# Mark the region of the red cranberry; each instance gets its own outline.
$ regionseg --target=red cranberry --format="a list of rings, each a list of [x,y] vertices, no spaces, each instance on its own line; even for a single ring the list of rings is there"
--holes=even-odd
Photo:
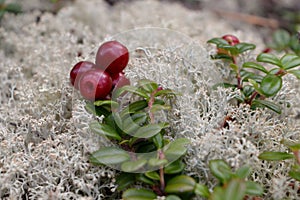
[[[95,68],[95,64],[91,62],[87,61],[81,61],[74,65],[70,73],[70,81],[73,86],[77,89],[79,89],[79,81],[82,74],[92,69],[93,68]]]
[[[110,41],[103,43],[99,48],[96,55],[96,63],[97,67],[106,71],[110,74],[116,74],[120,72],[127,66],[129,59],[129,53],[127,48],[122,44],[116,41]]]
[[[227,41],[231,46],[233,46],[240,43],[239,39],[235,36],[233,35],[228,34],[226,35],[225,35],[221,38]]]
[[[113,88],[119,88],[126,85],[130,85],[130,80],[127,78],[126,77],[124,72],[119,72],[121,73],[113,74],[111,75]]]
[[[81,94],[85,99],[93,101],[96,100],[105,99],[106,97],[110,92],[112,88],[112,80],[108,73],[100,69],[92,69],[84,73],[79,81],[79,89]]]

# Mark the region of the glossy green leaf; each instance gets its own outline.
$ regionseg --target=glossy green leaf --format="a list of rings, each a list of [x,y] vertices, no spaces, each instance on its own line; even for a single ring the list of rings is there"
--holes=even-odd
[[[241,167],[237,170],[235,174],[239,177],[237,178],[243,179],[247,178],[250,174],[251,172],[251,168],[248,166],[243,166]]]
[[[147,93],[141,90],[141,89],[134,86],[129,85],[125,85],[127,86],[124,86],[116,90],[116,93],[115,91],[114,96],[118,97],[119,96],[125,92],[130,92],[137,95],[142,97],[146,99],[149,99],[149,97]]]
[[[135,172],[142,168],[147,162],[147,160],[141,159],[142,160],[131,161],[127,161],[122,163],[121,167],[122,171],[127,172]]]
[[[252,79],[247,80],[251,83],[254,88],[259,94],[263,94],[263,92],[262,92],[260,87],[258,83],[254,80]]]
[[[177,176],[168,181],[166,185],[165,192],[170,193],[178,193],[187,192],[191,192],[194,190],[196,183],[194,179],[188,176],[184,175],[181,175]]]
[[[145,176],[153,180],[160,180],[160,175],[157,173],[159,172],[153,171],[149,172],[147,172],[146,171]]]
[[[161,90],[155,93],[154,97],[155,95],[155,97],[165,95],[178,95],[178,93],[176,93],[173,91],[169,89],[165,89]]]
[[[225,183],[230,180],[232,176],[232,172],[230,167],[229,166],[225,161],[221,160],[211,160],[209,163],[209,167],[211,172],[221,183]]]
[[[157,83],[147,79],[142,79],[141,81],[140,79],[138,85],[144,90],[148,93],[152,93],[153,91],[157,90],[158,86],[158,84]]]
[[[184,138],[179,138],[174,141],[173,141],[164,147],[164,152],[167,158],[169,158],[171,160],[175,158],[178,158],[186,153],[187,148],[185,146],[190,143],[188,139]]]
[[[236,72],[237,73],[239,69],[239,68],[236,64],[232,63],[229,64],[231,65],[229,65],[232,70],[233,68],[234,72]]]
[[[157,134],[162,130],[162,126],[159,124],[150,124],[146,125],[138,129],[134,134],[135,137],[140,138],[149,138],[155,136]]]
[[[229,54],[232,55],[238,55],[239,54],[239,50],[234,46],[228,45],[230,44],[224,44],[226,45],[222,44],[221,44],[217,46],[219,47],[218,48],[224,49],[225,50],[231,53]]]
[[[141,173],[136,173],[136,175],[135,176],[137,181],[140,182],[145,183],[149,185],[154,185],[155,184],[153,180],[149,179],[148,177]]]
[[[175,195],[170,195],[166,196],[166,199],[164,200],[181,200],[181,198]]]
[[[161,133],[160,133],[156,135],[152,138],[152,140],[153,142],[157,148],[157,149],[161,149],[163,147],[164,143],[163,137]]]
[[[243,200],[243,199],[246,194],[246,186],[245,182],[238,179],[232,179],[228,184],[225,190],[224,199],[225,200]]]
[[[281,67],[281,62],[275,55],[266,53],[261,53],[263,54],[259,54],[257,57],[257,61],[259,62],[263,62],[273,64],[277,66]]]
[[[272,74],[267,74],[263,79],[261,83],[261,87],[260,87],[263,94],[267,97],[273,96],[278,93],[282,86],[282,78]]]
[[[110,115],[111,113],[112,112],[103,107],[98,107],[93,104],[94,103],[87,102],[85,106],[85,109],[87,112],[97,116],[101,116],[102,115],[106,117]]]
[[[292,74],[298,79],[300,79],[300,70],[289,70],[288,73]]]
[[[213,193],[211,195],[209,199],[210,200],[224,200],[225,192],[225,191],[222,187],[218,186],[217,186],[215,187],[214,188]]]
[[[290,34],[285,30],[281,30],[283,29],[279,30],[278,30],[274,32],[273,37],[273,44],[274,42],[277,48],[275,49],[281,50],[289,45],[290,38]]]
[[[241,53],[251,50],[253,50],[257,47],[253,44],[247,43],[240,43],[238,44],[237,44],[234,46],[238,49],[239,53]]]
[[[200,184],[197,183],[195,186],[195,187],[194,191],[196,195],[198,195],[202,197],[209,198],[210,194],[208,187],[204,185]]]
[[[94,102],[94,105],[97,106],[102,106],[107,105],[111,107],[118,107],[118,103],[112,100],[98,100]]]
[[[263,160],[272,161],[279,161],[289,159],[293,159],[294,157],[294,155],[286,152],[264,152],[260,154],[258,158]]]
[[[183,171],[185,167],[185,165],[180,159],[178,160],[177,160],[165,166],[164,171],[165,174],[174,174],[179,173]]]
[[[300,181],[300,171],[292,170],[289,172],[289,176],[293,178],[298,181]]]
[[[228,42],[225,40],[221,38],[213,38],[209,40],[208,39],[207,43],[210,43],[218,45],[224,44],[222,45],[228,45]]]
[[[262,186],[257,183],[256,183],[252,181],[248,181],[244,184],[246,184],[246,194],[250,195],[257,196],[263,195],[264,191]]]
[[[145,100],[138,100],[140,101],[136,101],[128,105],[127,109],[123,109],[129,112],[127,113],[134,113],[138,111],[140,111],[147,107],[148,105],[147,101]]]
[[[286,70],[294,68],[298,66],[300,66],[300,57],[294,54],[286,54],[281,58],[281,62],[284,69]]]
[[[148,163],[149,165],[154,167],[166,165],[168,162],[168,160],[166,159],[150,158],[152,159],[149,159]]]
[[[243,88],[243,94],[247,97],[248,97],[253,94],[254,90],[255,91],[254,87],[249,85],[245,85]]]
[[[134,174],[130,173],[123,173],[125,172],[122,173],[116,177],[117,190],[120,191],[124,191],[124,189],[128,187],[135,182],[135,178]]]
[[[96,121],[89,123],[89,127],[93,133],[101,135],[104,135],[110,137],[119,141],[121,140],[121,138],[120,136],[115,129],[106,124],[102,124],[97,121]]]
[[[141,128],[146,121],[147,121],[148,117],[146,113],[140,112],[142,113],[137,113],[132,115],[128,115],[126,118],[122,118],[123,122],[122,121],[123,126],[122,128],[124,133],[128,134],[133,135],[137,130]]]
[[[250,68],[258,70],[266,74],[268,73],[268,70],[263,66],[257,63],[253,62],[245,62],[243,65],[244,68]]]
[[[144,189],[138,189],[132,188],[127,190],[123,193],[122,198],[124,200],[151,200],[156,199],[156,194],[150,190]]]
[[[281,107],[278,105],[272,102],[265,100],[256,99],[254,100],[253,101],[251,106],[254,107],[265,107],[279,114],[281,114]]]
[[[121,149],[114,147],[103,147],[97,151],[93,152],[91,156],[90,157],[90,162],[94,164],[103,164],[108,165],[119,164],[129,160],[130,158],[130,157],[129,153]]]
[[[263,76],[260,75],[249,71],[243,70],[241,70],[240,73],[241,77],[244,82],[249,81],[249,79],[255,80],[258,84],[259,83],[262,81],[263,77]]]
[[[232,56],[225,54],[224,54],[218,53],[220,54],[212,55],[211,58],[214,59],[222,59],[232,61],[233,60]]]

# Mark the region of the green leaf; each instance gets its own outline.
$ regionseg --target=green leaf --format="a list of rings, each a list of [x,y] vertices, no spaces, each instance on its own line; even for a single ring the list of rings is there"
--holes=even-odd
[[[243,82],[249,81],[249,79],[255,80],[258,84],[259,83],[262,81],[263,78],[264,77],[258,74],[255,74],[255,73],[244,70],[242,70],[241,69],[240,74],[242,78]]]
[[[245,182],[238,179],[234,179],[229,182],[225,191],[224,200],[243,200],[244,197],[246,193],[246,186]]]
[[[291,150],[292,151],[296,151],[300,150],[300,144],[298,143],[294,144],[292,144],[288,146]]]
[[[123,193],[122,198],[124,200],[151,200],[156,199],[156,194],[150,190],[144,189],[138,189],[132,188],[127,190]]]
[[[211,195],[209,199],[210,200],[224,200],[225,192],[225,191],[222,187],[218,186],[217,186],[215,187],[214,188],[213,193]]]
[[[256,81],[252,79],[248,79],[248,80],[252,85],[254,88],[258,93],[263,95],[263,91],[262,93],[260,86],[259,88],[259,85]]]
[[[175,158],[178,158],[186,153],[186,149],[187,150],[185,146],[191,142],[188,139],[184,138],[179,138],[165,146],[163,150],[167,158],[171,160]]]
[[[288,46],[289,44],[290,39],[290,35],[287,31],[282,29],[283,30],[279,30],[275,32],[274,31],[273,38],[273,42],[275,43],[276,47],[276,49],[281,50]]]
[[[231,62],[229,66],[235,71],[233,72],[236,72],[237,73],[239,69],[239,68],[236,64],[232,63]]]
[[[160,133],[156,135],[152,138],[152,140],[153,142],[157,148],[157,149],[161,149],[162,148],[164,144],[163,137],[161,133]]]
[[[116,180],[117,188],[118,191],[124,191],[124,189],[128,187],[135,182],[135,178],[134,174],[130,173],[121,173],[121,174],[117,176]]]
[[[196,195],[198,195],[202,197],[209,198],[210,194],[208,187],[204,185],[200,184],[197,183],[195,186],[195,187],[194,191]]]
[[[157,90],[158,86],[158,84],[152,81],[145,79],[141,80],[140,79],[138,85],[144,90],[149,93],[151,93],[156,90]]]
[[[160,176],[156,171],[152,171],[150,172],[146,172],[145,175],[147,177],[154,180],[160,180]]]
[[[96,134],[103,135],[113,138],[119,141],[121,140],[121,138],[120,136],[115,129],[110,126],[106,124],[101,124],[97,121],[96,121],[89,123],[89,126],[92,132]]]
[[[286,72],[289,72],[287,73],[293,74],[296,78],[300,80],[300,70],[290,70]]]
[[[209,163],[209,167],[211,171],[211,172],[220,182],[224,184],[225,183],[230,180],[232,176],[232,172],[230,167],[229,166],[225,161],[221,160],[211,160]]]
[[[117,89],[114,96],[118,97],[119,96],[125,92],[130,92],[137,95],[142,97],[146,99],[150,99],[149,98],[148,94],[141,90],[141,89],[134,86],[128,85],[126,85],[122,87]]]
[[[134,135],[135,137],[140,138],[149,138],[154,136],[159,133],[162,129],[162,126],[159,124],[150,124],[146,125],[138,129]]]
[[[268,70],[263,66],[257,63],[253,62],[246,62],[243,64],[243,68],[250,68],[258,70],[266,74],[268,73]]]
[[[22,12],[22,8],[21,5],[14,3],[10,3],[5,6],[5,11],[17,14]]]
[[[247,43],[238,43],[240,44],[236,44],[235,46],[238,50],[240,54],[241,53],[245,52],[249,50],[253,50],[257,47],[253,44]]]
[[[233,60],[232,56],[225,54],[218,53],[220,54],[212,55],[211,58],[214,59],[222,59],[226,60],[233,61]]]
[[[236,172],[236,176],[237,174],[238,178],[243,179],[247,178],[250,174],[251,172],[251,168],[248,166],[244,166],[240,167]]]
[[[181,198],[175,195],[168,195],[166,198],[166,200],[181,200]]]
[[[261,83],[261,87],[260,87],[263,94],[267,97],[273,96],[278,93],[282,86],[282,78],[272,74],[267,74],[263,79]]]
[[[298,181],[300,181],[300,171],[292,170],[289,172],[289,176],[293,178]]]
[[[230,44],[227,44],[223,45],[225,44],[221,44],[217,46],[217,47],[225,50],[231,53],[229,54],[232,55],[238,55],[239,54],[239,50],[234,46],[228,45]]]
[[[154,104],[151,109],[150,111],[153,113],[158,112],[156,111],[169,110],[172,108],[168,105],[166,105]]]
[[[135,172],[142,168],[147,162],[147,160],[141,159],[142,160],[131,161],[127,161],[122,163],[121,167],[122,171],[127,172]]]
[[[174,174],[179,173],[183,171],[185,167],[185,165],[181,160],[177,160],[165,166],[164,171],[165,174]]]
[[[126,133],[127,134],[133,135],[138,129],[142,127],[145,122],[146,124],[146,122],[148,118],[147,114],[143,112],[139,113],[138,113],[131,115],[129,115],[125,117],[122,117],[122,125],[123,123],[122,131]]]
[[[140,101],[136,101],[128,105],[130,106],[126,107],[129,109],[126,109],[130,112],[128,113],[134,113],[138,111],[140,111],[147,107],[148,105],[147,101],[145,100],[138,100]]]
[[[97,106],[106,106],[113,107],[115,108],[119,106],[120,105],[116,102],[112,100],[98,100],[94,102],[94,105]]]
[[[284,69],[286,70],[294,68],[298,66],[300,66],[300,57],[294,54],[286,54],[281,58],[281,62]]]
[[[213,38],[209,40],[208,39],[207,43],[210,43],[218,45],[224,44],[222,45],[228,45],[229,43],[225,40],[221,38]]]
[[[264,152],[260,154],[258,158],[263,160],[272,161],[279,161],[289,159],[293,159],[294,157],[294,155],[289,153],[283,152]]]
[[[0,21],[1,19],[4,15],[5,11],[4,10],[0,10]]]
[[[130,157],[129,153],[121,149],[114,147],[103,147],[97,151],[93,152],[91,156],[90,157],[90,162],[94,164],[99,164],[110,165],[119,164],[129,160],[130,158]]]
[[[155,97],[165,95],[177,95],[175,94],[179,95],[173,91],[169,89],[164,89],[162,90],[161,90],[155,93],[154,97],[155,95]]]
[[[93,103],[87,102],[85,106],[85,109],[87,112],[97,116],[101,116],[102,115],[106,117],[110,115],[112,113],[106,109],[107,108],[95,106]]]
[[[277,66],[282,67],[281,65],[281,61],[274,55],[266,53],[263,53],[258,55],[256,60],[259,62],[263,62],[273,64]]]
[[[165,159],[152,158],[148,160],[150,161],[147,163],[151,166],[155,167],[160,166],[162,166],[168,163],[168,161],[169,160]]]
[[[194,190],[196,183],[194,179],[188,176],[184,175],[180,175],[178,176],[177,176],[168,181],[166,185],[165,192],[170,193],[176,193],[191,192]]]
[[[154,181],[145,176],[144,174],[140,173],[136,173],[135,177],[136,175],[136,180],[147,184],[150,185],[154,185],[155,184]]]
[[[263,187],[257,183],[256,183],[252,181],[248,181],[244,184],[246,184],[246,194],[255,196],[259,196],[263,194],[264,192]]]
[[[256,99],[254,100],[253,101],[251,106],[254,108],[257,107],[265,107],[279,114],[281,114],[281,107],[278,105],[272,102],[265,100]]]
[[[249,85],[245,85],[243,88],[243,94],[247,97],[248,97],[253,94],[254,90],[255,91],[254,87]]]

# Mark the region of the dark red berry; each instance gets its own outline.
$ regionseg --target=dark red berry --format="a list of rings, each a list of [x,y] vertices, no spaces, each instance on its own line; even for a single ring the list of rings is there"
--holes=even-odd
[[[73,86],[77,89],[79,89],[79,81],[82,74],[92,69],[93,68],[95,68],[95,64],[91,62],[87,61],[81,61],[74,65],[70,73],[70,81]]]
[[[105,99],[106,97],[110,92],[112,88],[112,80],[109,74],[106,72],[100,69],[92,69],[84,73],[79,81],[79,89],[82,96],[86,99],[91,101]]]
[[[228,34],[226,35],[225,35],[221,38],[227,41],[231,46],[233,46],[240,43],[239,39],[235,36],[233,35]]]
[[[116,74],[120,72],[127,66],[129,59],[129,53],[127,48],[122,44],[116,41],[110,41],[103,43],[99,48],[96,55],[96,63],[97,67],[106,71],[110,74]]]
[[[121,73],[113,74],[111,75],[113,88],[119,88],[126,85],[130,85],[130,80],[127,78],[126,77],[124,73],[125,72],[119,72]]]

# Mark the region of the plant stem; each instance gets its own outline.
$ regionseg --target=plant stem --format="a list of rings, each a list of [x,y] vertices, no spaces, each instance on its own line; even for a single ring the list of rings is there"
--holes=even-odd
[[[250,105],[251,105],[253,101],[258,94],[258,93],[256,90],[251,96],[248,102],[246,102]]]
[[[164,171],[164,166],[161,166],[159,170],[160,180],[160,187],[161,191],[164,191],[165,187]],[[161,149],[159,151],[158,149],[159,159],[164,159],[165,157],[165,156]]]
[[[293,151],[293,153],[295,157],[298,164],[299,166],[300,164],[300,154],[299,150],[295,150],[297,151]]]

